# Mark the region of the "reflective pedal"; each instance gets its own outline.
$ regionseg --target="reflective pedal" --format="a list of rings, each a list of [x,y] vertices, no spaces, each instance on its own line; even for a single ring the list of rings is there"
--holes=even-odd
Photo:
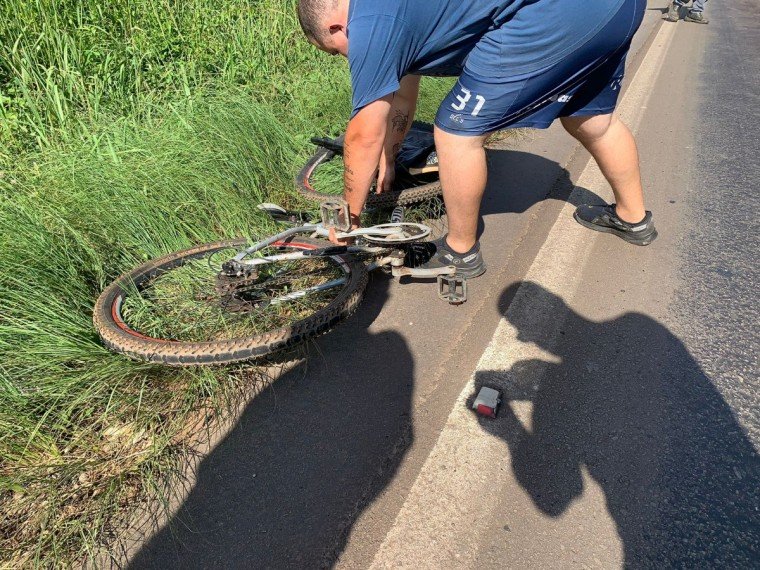
[[[347,232],[351,230],[351,221],[348,203],[342,199],[337,198],[335,199],[326,200],[321,203],[320,211],[322,223],[325,228],[334,228],[338,231]]]
[[[496,419],[501,399],[499,391],[488,387],[482,387],[473,403],[472,407],[478,414]]]
[[[439,298],[446,301],[450,304],[458,305],[467,301],[467,286],[465,278],[457,275],[440,275],[437,277],[438,285],[438,292]]]

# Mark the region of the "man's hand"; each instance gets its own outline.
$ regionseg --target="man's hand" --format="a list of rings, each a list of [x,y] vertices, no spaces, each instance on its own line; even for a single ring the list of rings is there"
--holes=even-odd
[[[328,238],[331,243],[338,245],[349,245],[354,242],[354,238],[338,238],[335,228],[330,228]],[[357,225],[352,224],[350,231],[354,231],[360,227],[357,223]]]
[[[391,191],[395,180],[395,161],[388,162],[388,161],[381,160],[378,173],[376,189],[376,193],[379,194]]]
[[[329,241],[337,245],[348,245],[353,243],[354,238],[338,238],[336,229],[333,227],[328,230],[329,232],[328,237]],[[360,222],[360,215],[352,213],[351,212],[350,217],[351,223],[349,231],[353,231],[361,227]]]

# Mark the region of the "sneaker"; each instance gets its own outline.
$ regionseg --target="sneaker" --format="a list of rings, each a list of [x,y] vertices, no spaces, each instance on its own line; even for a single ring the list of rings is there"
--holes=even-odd
[[[672,22],[677,22],[680,18],[680,12],[681,4],[680,4],[674,0],[670,3],[667,14],[666,20]]]
[[[691,22],[701,24],[708,24],[710,20],[706,18],[702,12],[697,12],[693,10],[688,12],[684,20]]]
[[[613,234],[632,244],[643,246],[649,245],[657,238],[658,234],[653,224],[651,212],[647,211],[643,221],[634,224],[623,221],[616,215],[615,204],[610,205],[582,205],[577,208],[574,214],[575,220],[583,226],[596,231]]]
[[[474,245],[467,253],[461,254],[454,251],[449,247],[445,236],[434,241],[415,244],[407,254],[410,266],[423,269],[440,269],[448,267],[455,267],[457,275],[469,279],[477,277],[486,272],[486,266],[480,253],[479,242]]]

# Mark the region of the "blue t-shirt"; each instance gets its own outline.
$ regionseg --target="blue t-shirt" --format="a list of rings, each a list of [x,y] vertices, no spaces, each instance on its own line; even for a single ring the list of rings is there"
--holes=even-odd
[[[348,17],[349,63],[353,92],[353,116],[366,105],[396,91],[402,77],[409,74],[459,76],[466,64],[469,72],[485,78],[509,77],[514,79],[552,65],[590,37],[608,22],[625,0],[350,0]]]

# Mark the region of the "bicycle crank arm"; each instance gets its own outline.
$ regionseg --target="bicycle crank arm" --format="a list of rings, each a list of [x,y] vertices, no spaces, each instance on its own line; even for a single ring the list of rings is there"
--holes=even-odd
[[[369,236],[371,237],[376,236],[381,237],[392,236],[398,234],[399,230],[395,228],[380,228],[371,227],[367,228],[361,228],[348,232],[335,231],[336,239],[344,239]],[[323,226],[319,226],[316,230],[317,234],[323,237],[329,237],[329,229]]]
[[[392,266],[392,275],[395,277],[401,277],[408,276],[414,278],[435,278],[441,276],[453,276],[456,272],[456,268],[452,266],[434,269],[427,269],[413,268],[402,266]]]
[[[422,224],[404,222],[396,224],[381,224],[364,228],[359,228],[349,232],[345,232],[336,230],[335,235],[336,239],[345,239],[361,237],[376,245],[386,245],[391,246],[405,243],[409,243],[421,240],[430,234],[430,228]],[[325,225],[321,225],[316,228],[315,233],[320,236],[325,237],[329,237],[329,229]]]

